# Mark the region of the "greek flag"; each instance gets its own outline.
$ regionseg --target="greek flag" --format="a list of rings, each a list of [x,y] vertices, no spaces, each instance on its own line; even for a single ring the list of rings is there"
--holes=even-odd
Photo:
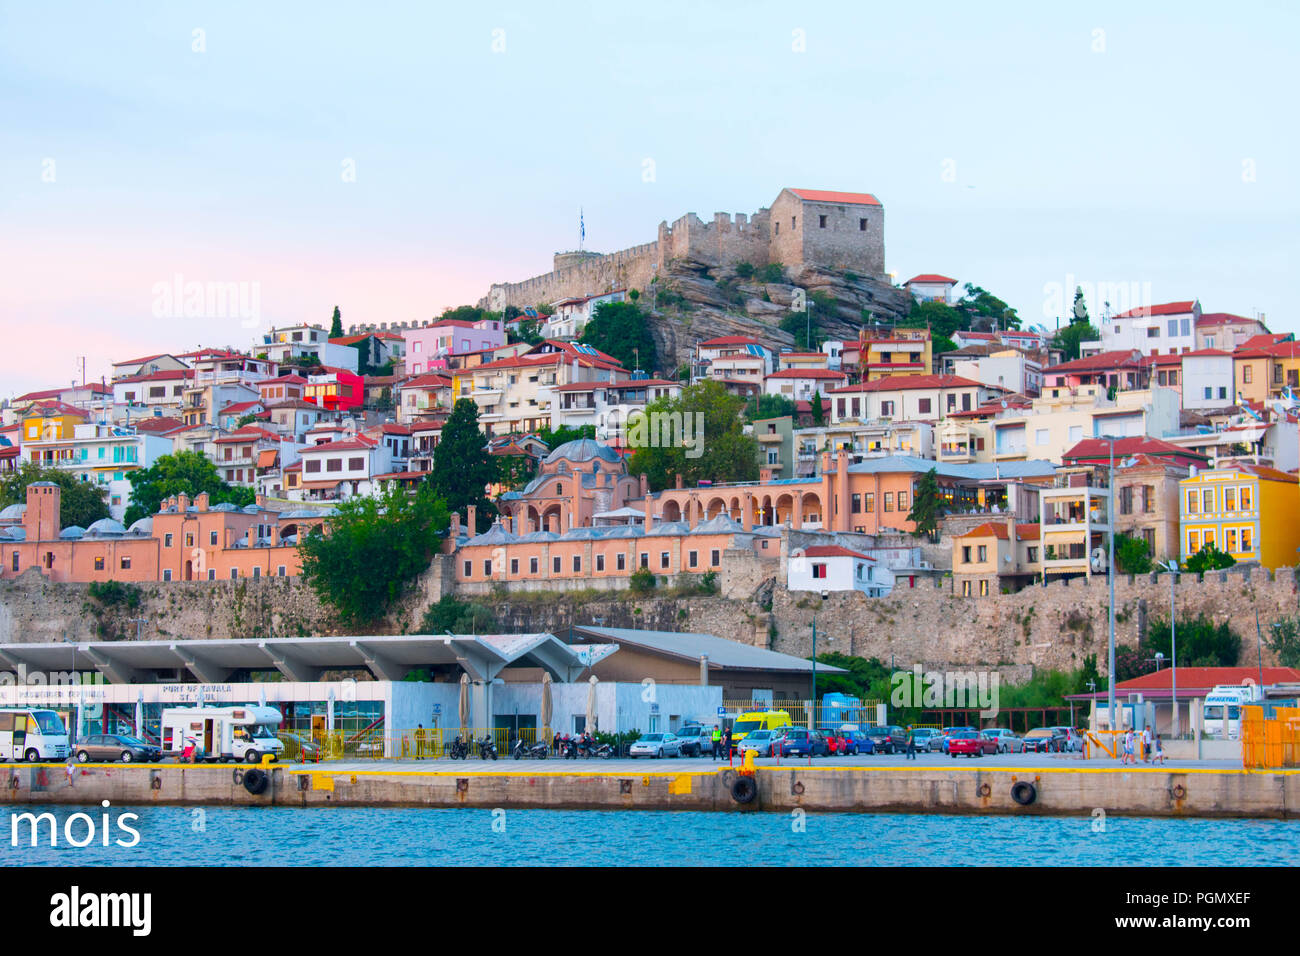
[[[580,206],[580,239],[585,242],[585,225],[582,208]]]

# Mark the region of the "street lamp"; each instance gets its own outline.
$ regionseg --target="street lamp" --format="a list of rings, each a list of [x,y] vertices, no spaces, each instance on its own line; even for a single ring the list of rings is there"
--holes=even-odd
[[[1115,691],[1115,636],[1116,624],[1114,570],[1115,560],[1114,542],[1115,502],[1114,475],[1115,466],[1114,451],[1115,442],[1124,436],[1099,436],[1109,444],[1108,505],[1108,517],[1109,557],[1107,567],[1109,594],[1108,650],[1109,654],[1108,681],[1108,725],[1112,732],[1116,730]],[[1121,462],[1121,467],[1127,467],[1136,461],[1134,457]]]
[[[1171,559],[1166,562],[1156,563],[1158,567],[1170,574],[1171,594],[1171,664],[1172,736],[1176,739],[1180,734],[1180,717],[1177,696],[1176,639],[1176,594],[1175,585],[1180,569],[1176,560]]]
[[[811,714],[813,722],[809,729],[815,728],[816,722],[816,675],[817,653],[816,649],[817,641],[817,612],[814,611],[812,627],[812,669]],[[820,599],[824,602],[829,596],[828,590],[822,590]]]

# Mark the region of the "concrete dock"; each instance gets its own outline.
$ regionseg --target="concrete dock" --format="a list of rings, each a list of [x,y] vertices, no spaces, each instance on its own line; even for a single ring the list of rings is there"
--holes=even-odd
[[[914,812],[1076,815],[1102,809],[1108,814],[1153,816],[1289,818],[1300,816],[1300,770],[1249,771],[1229,766],[1128,766],[1056,756],[1009,756],[979,760],[909,762],[836,760],[760,762],[753,775],[754,791],[748,803],[740,803],[734,790],[742,769],[700,760],[638,761],[404,761],[270,765],[264,768],[227,764],[197,766],[167,763],[154,765],[76,764],[70,780],[65,764],[6,765],[8,804],[96,804],[106,799],[114,805],[250,805],[307,807],[327,806],[705,810],[723,811]]]

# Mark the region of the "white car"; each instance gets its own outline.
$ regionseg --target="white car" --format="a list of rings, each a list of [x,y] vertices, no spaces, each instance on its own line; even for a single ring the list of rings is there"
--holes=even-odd
[[[652,733],[642,736],[629,747],[629,757],[634,758],[642,756],[658,758],[680,756],[680,741],[673,733]]]
[[[1021,738],[1009,729],[1001,728],[990,728],[980,732],[987,738],[996,739],[998,746],[998,753],[1005,753],[1022,752],[1023,748]]]

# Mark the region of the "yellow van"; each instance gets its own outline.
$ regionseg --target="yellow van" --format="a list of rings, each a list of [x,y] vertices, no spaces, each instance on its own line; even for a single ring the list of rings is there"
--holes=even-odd
[[[792,725],[788,712],[770,710],[746,712],[739,714],[732,726],[732,746],[733,750],[749,733],[760,730],[771,730]]]

